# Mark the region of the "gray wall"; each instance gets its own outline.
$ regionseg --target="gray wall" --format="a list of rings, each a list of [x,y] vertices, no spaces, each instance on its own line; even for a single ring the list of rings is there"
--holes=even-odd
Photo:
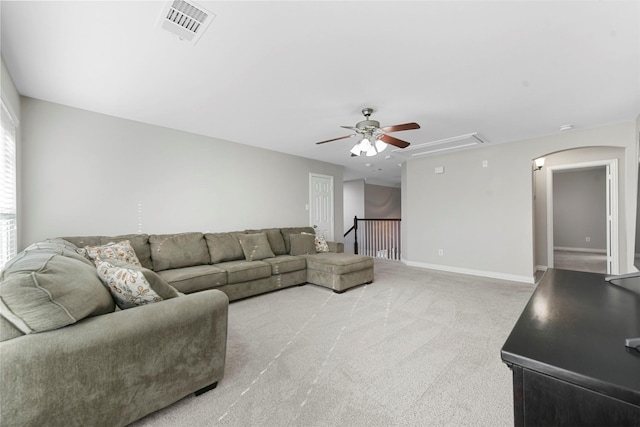
[[[354,215],[360,218],[365,218],[365,183],[364,179],[348,181],[344,182],[344,229],[343,234],[353,226]]]
[[[582,170],[567,170],[555,171],[553,175],[553,235],[554,249],[568,249],[599,252],[606,252],[607,247],[606,234],[606,167],[596,167]]]
[[[409,160],[403,169],[402,186],[403,261],[411,265],[528,282],[532,282],[535,269],[534,248],[534,216],[532,166],[533,159],[553,153],[578,147],[600,146],[621,147],[625,153],[619,164],[620,197],[619,202],[619,238],[620,270],[625,273],[631,266],[633,239],[628,238],[635,227],[629,224],[629,218],[635,218],[635,187],[636,175],[637,150],[636,145],[636,121],[631,121],[592,129],[579,130],[533,139],[463,151]],[[546,223],[536,225],[536,235],[546,233]],[[434,167],[444,166],[445,174],[434,174]],[[536,248],[542,248],[547,242],[535,240]],[[484,160],[488,160],[488,168],[481,167]]]
[[[366,184],[364,197],[365,201],[365,218],[378,219],[386,219],[401,218],[401,188],[376,185],[370,184]]]
[[[0,80],[2,97],[4,102],[8,105],[11,110],[10,112],[20,121],[20,96],[17,91],[13,81],[6,67],[3,59],[1,59]]]
[[[29,98],[22,98],[22,172],[21,247],[46,237],[76,235],[135,233],[165,233],[195,231],[228,231],[252,228],[309,225],[309,212],[304,208],[309,202],[309,172],[334,176],[335,222],[334,233],[338,241],[343,232],[343,167],[203,136],[127,120]]]

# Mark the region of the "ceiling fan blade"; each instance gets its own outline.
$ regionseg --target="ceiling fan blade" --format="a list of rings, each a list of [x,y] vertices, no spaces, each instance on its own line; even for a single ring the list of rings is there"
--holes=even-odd
[[[414,122],[411,122],[411,123],[389,126],[381,128],[384,132],[394,132],[407,130],[420,129],[420,125]]]
[[[399,148],[405,148],[407,147],[411,144],[407,142],[393,137],[385,134],[380,136],[379,139],[388,144],[393,145]]]
[[[339,126],[346,129],[348,129],[356,131],[360,131],[361,130],[356,127],[352,126]]]
[[[315,144],[322,144],[334,141],[343,139],[350,138],[354,136],[355,136],[355,134],[351,134],[351,135],[344,136],[327,140],[318,142]]]

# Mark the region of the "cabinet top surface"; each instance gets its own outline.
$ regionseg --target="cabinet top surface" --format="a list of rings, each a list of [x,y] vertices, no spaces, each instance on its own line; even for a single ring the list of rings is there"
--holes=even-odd
[[[605,275],[564,270],[548,269],[506,341],[501,351],[502,361],[517,365],[600,392],[614,396],[640,406],[640,352],[634,349],[625,348],[625,338],[640,337],[640,294],[605,282]]]

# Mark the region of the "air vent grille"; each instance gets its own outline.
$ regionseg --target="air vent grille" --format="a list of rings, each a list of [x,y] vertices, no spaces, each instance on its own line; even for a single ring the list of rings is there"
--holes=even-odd
[[[190,41],[194,43],[198,41],[215,16],[214,14],[193,3],[182,0],[174,0],[167,3],[162,12],[160,19],[160,27],[173,33],[181,39]]]

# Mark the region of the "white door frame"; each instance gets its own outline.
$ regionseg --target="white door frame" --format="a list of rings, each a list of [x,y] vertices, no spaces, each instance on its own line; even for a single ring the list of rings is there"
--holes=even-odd
[[[549,269],[554,267],[553,201],[553,171],[577,169],[605,166],[607,170],[606,184],[607,233],[607,274],[619,274],[618,213],[618,159],[605,160],[563,165],[550,166],[546,168],[547,196],[547,265]]]
[[[324,236],[329,240],[333,240],[335,219],[334,216],[334,177],[330,175],[326,175],[315,173],[309,173],[309,225],[313,227],[313,214],[315,206],[314,207],[313,188],[313,178],[317,177],[330,180],[330,226],[329,228],[330,236]]]

